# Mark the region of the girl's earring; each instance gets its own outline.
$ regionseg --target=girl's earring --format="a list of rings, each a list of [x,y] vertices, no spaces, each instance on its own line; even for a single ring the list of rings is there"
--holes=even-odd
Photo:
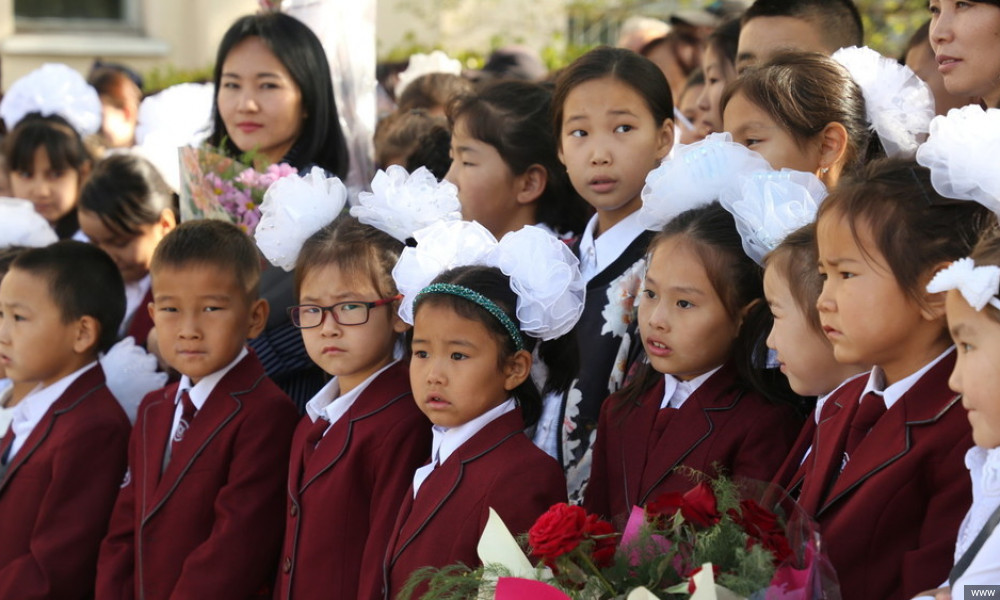
[[[822,167],[820,170],[821,174],[824,175],[828,174],[830,170],[830,168],[828,167]]]

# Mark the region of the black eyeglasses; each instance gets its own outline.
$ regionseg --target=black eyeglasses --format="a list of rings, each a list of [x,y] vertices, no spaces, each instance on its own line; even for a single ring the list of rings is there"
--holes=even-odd
[[[296,328],[305,329],[321,326],[326,312],[331,314],[336,323],[345,326],[361,325],[368,322],[371,309],[402,299],[403,295],[398,295],[391,298],[382,299],[371,302],[357,301],[346,301],[327,306],[307,304],[292,306],[288,308],[288,313],[292,323]]]

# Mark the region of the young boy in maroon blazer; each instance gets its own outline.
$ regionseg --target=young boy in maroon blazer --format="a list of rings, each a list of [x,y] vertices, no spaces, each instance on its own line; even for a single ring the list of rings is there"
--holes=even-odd
[[[249,237],[232,224],[209,220],[184,223],[160,241],[151,266],[153,301],[149,306],[162,358],[182,375],[181,380],[147,396],[141,403],[129,448],[129,468],[112,515],[111,526],[100,550],[96,597],[112,599],[221,598],[269,598],[282,537],[284,496],[290,442],[298,417],[293,403],[267,378],[256,356],[246,349],[245,341],[259,333],[267,321],[268,304],[257,296],[260,269],[257,251]]]
[[[0,361],[13,381],[35,386],[14,408],[12,424],[0,442],[0,599],[92,599],[98,552],[125,468],[130,424],[124,411],[107,388],[97,354],[112,347],[125,309],[124,284],[115,264],[101,249],[79,242],[65,241],[40,249],[27,250],[16,258],[0,285]]]

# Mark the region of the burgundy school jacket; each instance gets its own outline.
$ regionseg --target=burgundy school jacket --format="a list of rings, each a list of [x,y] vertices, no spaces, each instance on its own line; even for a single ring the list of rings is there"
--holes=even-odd
[[[431,424],[416,405],[411,393],[407,363],[399,362],[387,369],[362,392],[345,415],[328,431],[306,461],[304,455],[307,435],[314,422],[307,416],[301,420],[293,440],[287,491],[286,527],[275,597],[282,599],[381,598],[382,564],[390,534],[416,469],[426,461],[431,452]],[[361,573],[369,573],[367,590],[358,589]]]
[[[685,492],[696,484],[689,475],[676,469],[682,466],[715,476],[719,467],[729,476],[769,481],[785,459],[803,423],[792,406],[771,404],[755,392],[734,389],[737,373],[733,364],[726,364],[704,382],[675,413],[658,442],[650,439],[665,388],[663,378],[640,398],[640,405],[616,411],[619,395],[604,403],[595,444],[592,473],[584,503],[587,510],[612,520],[621,530],[633,506],[642,506],[666,492]]]
[[[92,598],[98,553],[125,469],[130,423],[117,401],[106,387],[104,372],[98,364],[77,377],[33,430],[0,477],[0,598],[23,600],[41,599],[52,600]],[[2,454],[14,438],[9,434],[0,448]]]
[[[153,300],[152,293],[152,289],[150,288],[133,314],[125,332],[125,336],[132,336],[136,345],[144,349],[146,349],[149,332],[153,328],[154,324],[147,308],[148,304]]]
[[[936,588],[946,578],[951,567],[957,530],[971,502],[971,485],[964,463],[965,452],[973,445],[970,426],[958,395],[949,390],[947,382],[956,360],[953,352],[928,371],[896,404],[881,417],[840,473],[847,430],[868,379],[863,377],[849,383],[828,400],[813,440],[813,450],[788,485],[801,487],[800,504],[820,525],[823,543],[838,574],[843,598],[854,600],[906,600],[923,590]]]
[[[281,544],[289,446],[298,417],[294,404],[267,377],[252,351],[221,379],[191,423],[185,438],[161,475],[161,467],[173,420],[177,382],[147,395],[140,406],[129,448],[129,470],[114,508],[110,528],[101,548],[98,568],[97,597],[103,599],[257,598],[271,596],[274,570]]]
[[[412,487],[407,492],[390,538],[383,569],[384,587],[383,598],[394,599],[413,571],[425,566],[439,567],[461,562],[473,568],[480,563],[476,548],[492,507],[515,536],[526,533],[536,519],[552,505],[567,500],[565,478],[559,464],[532,443],[523,433],[524,425],[520,408],[495,419],[459,448],[424,481],[414,501]],[[424,591],[422,587],[413,597],[418,598]]]

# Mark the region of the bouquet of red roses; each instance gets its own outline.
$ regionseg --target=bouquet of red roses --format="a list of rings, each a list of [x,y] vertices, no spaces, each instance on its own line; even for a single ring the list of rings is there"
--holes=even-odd
[[[509,550],[494,552],[491,548],[516,546],[508,531],[487,526],[480,543],[480,556],[486,566],[474,571],[452,567],[430,574],[430,591],[423,598],[472,597],[512,600],[526,597],[591,600],[611,599],[772,600],[840,600],[832,568],[821,553],[815,523],[781,493],[760,484],[720,479],[700,483],[686,493],[666,493],[643,508],[635,507],[623,533],[619,536],[610,524],[586,513],[581,507],[557,503],[538,519],[527,535],[528,552],[541,563],[533,568],[522,555],[514,558]],[[771,499],[786,501],[784,507]],[[505,534],[510,540],[497,543]]]

